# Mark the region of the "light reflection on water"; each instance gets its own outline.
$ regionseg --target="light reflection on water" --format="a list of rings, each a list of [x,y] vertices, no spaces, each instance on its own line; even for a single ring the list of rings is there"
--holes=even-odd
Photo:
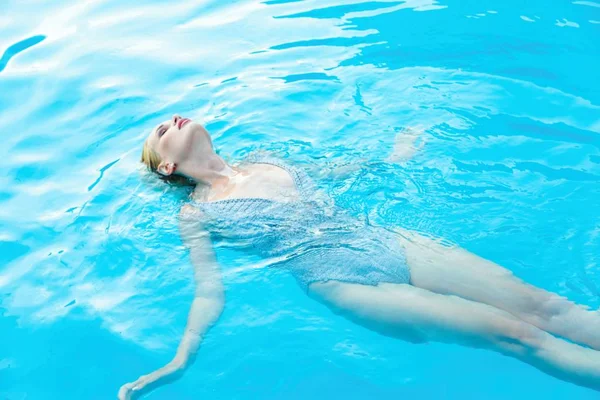
[[[223,156],[233,161],[257,150],[273,152],[309,169],[326,192],[356,216],[382,226],[403,226],[446,238],[509,268],[525,280],[596,308],[599,303],[598,242],[600,98],[598,94],[598,9],[592,1],[559,4],[503,2],[468,4],[456,1],[332,1],[146,2],[120,1],[48,2],[8,1],[0,19],[0,124],[3,128],[0,163],[0,302],[2,341],[11,345],[0,352],[0,394],[8,398],[111,398],[121,384],[170,358],[179,339],[191,294],[191,270],[176,229],[176,212],[187,197],[184,190],[168,187],[145,173],[138,163],[141,144],[150,127],[176,112],[204,122]],[[222,252],[229,302],[220,324],[209,335],[195,365],[183,380],[156,393],[157,398],[189,398],[282,397],[330,396],[350,397],[414,395],[428,398],[489,397],[490,387],[500,397],[593,398],[592,392],[554,380],[530,368],[496,355],[439,345],[414,346],[379,337],[333,315],[303,295],[289,276],[232,252]],[[389,164],[396,137],[407,126],[425,130],[423,148],[408,163]],[[359,163],[364,166],[339,180],[329,178],[328,171]],[[515,382],[511,387],[497,388],[498,381]]]

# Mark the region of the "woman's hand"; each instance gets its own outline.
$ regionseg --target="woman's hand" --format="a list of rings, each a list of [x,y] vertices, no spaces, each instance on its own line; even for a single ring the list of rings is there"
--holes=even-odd
[[[135,399],[140,395],[147,392],[153,385],[151,384],[160,384],[160,381],[178,373],[182,373],[185,367],[184,363],[175,359],[158,370],[157,370],[147,375],[140,376],[136,381],[122,385],[118,393],[118,400],[131,400]]]
[[[121,387],[118,393],[118,399],[121,400],[130,400],[134,399],[133,394],[133,392],[142,378],[140,377],[137,381],[130,383],[128,383],[122,386]]]
[[[121,387],[118,393],[118,400],[132,400],[136,397],[140,390],[148,384],[146,375],[139,377],[135,382],[128,383],[122,386]]]
[[[394,147],[392,152],[388,158],[388,161],[394,163],[403,163],[409,161],[425,144],[424,130],[420,127],[407,127],[396,135]]]

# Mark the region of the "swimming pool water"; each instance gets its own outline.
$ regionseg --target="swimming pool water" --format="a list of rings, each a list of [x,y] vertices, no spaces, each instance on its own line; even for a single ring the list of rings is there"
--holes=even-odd
[[[222,156],[234,161],[255,150],[273,152],[309,169],[323,190],[358,217],[386,227],[402,226],[445,238],[506,267],[524,280],[598,309],[600,302],[600,67],[600,3],[593,1],[464,1],[452,0],[360,1],[356,0],[254,1],[70,1],[8,0],[0,4],[0,183],[0,399],[112,399],[121,386],[171,359],[182,332],[192,293],[191,267],[177,233],[176,215],[187,193],[159,182],[138,165],[142,142],[153,125],[177,113],[205,122]],[[596,392],[556,380],[527,365],[491,352],[439,344],[415,345],[383,337],[348,322],[307,297],[285,271],[258,268],[259,264],[232,252],[220,252],[228,298],[224,314],[206,338],[195,363],[181,380],[154,391],[148,399],[368,399],[372,398],[481,399],[597,399]],[[388,162],[397,136],[406,126],[424,130],[422,146],[411,161],[400,165]],[[362,167],[337,180],[327,172],[358,164]]]

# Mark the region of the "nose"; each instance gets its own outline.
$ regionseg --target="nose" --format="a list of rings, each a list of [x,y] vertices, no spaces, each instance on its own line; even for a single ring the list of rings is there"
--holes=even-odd
[[[180,116],[176,114],[174,116],[173,114],[172,120],[172,124],[175,125],[181,120],[181,116]]]

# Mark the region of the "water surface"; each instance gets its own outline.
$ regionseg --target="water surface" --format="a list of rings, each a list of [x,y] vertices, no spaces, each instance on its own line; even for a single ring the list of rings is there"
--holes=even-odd
[[[0,5],[0,170],[0,396],[4,399],[114,399],[119,386],[169,361],[182,333],[192,292],[190,263],[177,233],[176,214],[188,195],[184,190],[168,187],[145,172],[138,162],[142,143],[152,126],[178,112],[207,125],[222,156],[235,162],[254,150],[271,152],[308,168],[323,190],[358,217],[386,227],[402,226],[445,238],[506,267],[525,280],[597,309],[600,302],[600,185],[600,3],[589,1],[528,1],[310,1],[67,1],[9,0]],[[441,344],[414,345],[383,337],[354,325],[305,296],[291,276],[230,252],[221,252],[228,302],[219,324],[208,335],[195,362],[183,379],[148,396],[153,399],[401,398],[596,399],[597,393],[551,378],[529,366],[494,353]],[[424,147],[406,164],[389,163],[396,137],[408,126],[424,130]],[[328,171],[355,164],[363,166],[340,179],[328,178]]]

